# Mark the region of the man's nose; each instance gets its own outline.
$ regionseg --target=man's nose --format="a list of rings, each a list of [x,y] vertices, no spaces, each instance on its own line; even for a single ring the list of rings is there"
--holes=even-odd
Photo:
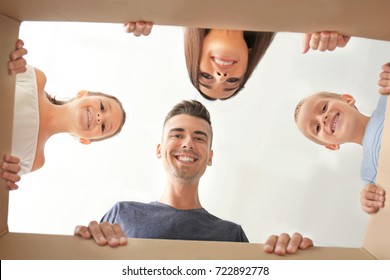
[[[97,123],[100,123],[102,119],[102,117],[101,113],[97,113]]]
[[[185,137],[182,142],[182,148],[193,149],[194,149],[194,143],[192,137]]]

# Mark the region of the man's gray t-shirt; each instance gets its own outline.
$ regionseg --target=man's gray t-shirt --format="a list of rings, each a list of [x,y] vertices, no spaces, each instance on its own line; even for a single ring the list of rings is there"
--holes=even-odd
[[[380,97],[378,104],[369,121],[366,128],[362,143],[363,151],[363,159],[361,167],[361,178],[367,183],[375,183],[376,179],[379,156],[381,145],[382,134],[386,111],[387,95]]]
[[[105,214],[100,222],[118,223],[129,238],[175,239],[182,240],[197,240],[220,241],[243,242],[249,242],[241,226],[231,222],[223,220],[210,214],[203,208],[188,210],[180,210],[165,204],[158,202],[145,203],[126,201],[128,202],[119,202],[112,207],[110,211]]]

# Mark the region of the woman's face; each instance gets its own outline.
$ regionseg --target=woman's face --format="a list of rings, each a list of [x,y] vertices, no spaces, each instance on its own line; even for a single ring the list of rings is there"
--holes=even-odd
[[[199,90],[204,94],[212,98],[219,99],[227,98],[234,94],[241,84],[248,65],[248,48],[242,31],[232,30],[227,30],[211,29],[204,39],[199,69],[200,71],[198,79],[199,85]]]

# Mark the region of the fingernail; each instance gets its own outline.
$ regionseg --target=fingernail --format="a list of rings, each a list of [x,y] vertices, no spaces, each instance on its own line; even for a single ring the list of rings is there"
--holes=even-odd
[[[271,251],[272,250],[272,246],[271,246],[267,244],[265,245],[264,246],[264,250],[267,251]]]
[[[121,244],[125,244],[127,242],[127,238],[123,237],[122,238],[121,236],[120,241]]]

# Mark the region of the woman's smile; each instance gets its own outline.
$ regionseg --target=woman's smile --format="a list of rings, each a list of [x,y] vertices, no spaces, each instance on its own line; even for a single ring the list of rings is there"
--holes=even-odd
[[[237,64],[237,60],[232,59],[228,59],[219,57],[212,56],[211,58],[214,63],[215,63],[217,67],[226,69],[232,67],[236,62]]]

